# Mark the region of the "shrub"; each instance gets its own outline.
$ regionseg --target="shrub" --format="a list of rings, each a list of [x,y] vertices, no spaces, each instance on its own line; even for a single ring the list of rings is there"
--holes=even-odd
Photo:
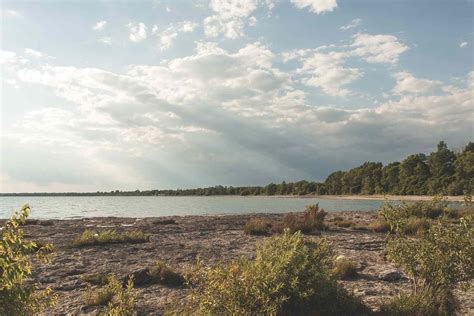
[[[326,227],[324,223],[324,220],[327,214],[328,213],[324,211],[324,209],[319,210],[319,204],[314,204],[316,205],[310,205],[306,206],[304,213],[304,220],[303,220],[305,224],[314,229],[322,230],[326,229]]]
[[[46,308],[50,307],[55,303],[56,297],[49,288],[41,291],[37,289],[37,285],[25,284],[25,280],[31,276],[32,262],[31,257],[35,256],[45,263],[49,258],[45,255],[52,250],[52,245],[48,244],[44,245],[40,245],[31,241],[28,242],[24,240],[24,232],[20,227],[25,224],[26,219],[29,215],[30,209],[28,205],[24,205],[19,212],[15,212],[2,228],[0,232],[1,239],[0,244],[0,315],[26,315],[41,314]]]
[[[338,256],[334,262],[333,275],[340,279],[346,279],[353,278],[358,275],[357,274],[357,267],[356,263],[349,259],[343,256]]]
[[[327,228],[324,222],[325,216],[328,214],[323,209],[319,210],[319,204],[307,206],[302,216],[291,213],[285,215],[282,223],[274,223],[272,226],[271,231],[275,233],[281,233],[285,229],[289,229],[290,233],[293,233],[299,231],[303,233],[310,233],[316,229],[319,230],[323,230]]]
[[[156,283],[169,286],[180,286],[184,284],[185,280],[183,276],[173,270],[162,261],[157,261],[153,266],[149,268],[148,273],[150,279],[150,283]]]
[[[108,306],[104,314],[105,315],[134,315],[134,309],[137,297],[137,293],[133,288],[133,281],[131,277],[128,280],[127,286],[124,288],[120,280],[115,275],[111,274],[107,276],[107,282],[104,286],[94,289],[90,287],[87,289],[84,295],[84,303],[90,306]]]
[[[96,232],[89,230],[85,230],[82,235],[73,240],[70,246],[73,247],[81,247],[93,245],[99,245],[119,243],[141,243],[149,241],[149,235],[141,231],[137,231],[127,232],[120,233],[114,230],[107,230]]]
[[[254,218],[253,218],[248,221],[247,222],[244,227],[244,232],[245,234],[254,235],[267,235],[272,225],[267,221],[262,219]]]
[[[306,245],[300,232],[291,235],[287,228],[282,235],[272,237],[264,241],[257,246],[256,254],[253,260],[241,258],[228,264],[219,264],[214,267],[205,267],[199,261],[189,281],[194,287],[191,292],[187,313],[222,315],[236,314],[247,315],[268,315],[310,312],[317,315],[362,314],[367,314],[367,309],[356,299],[348,295],[346,291],[333,279],[330,272],[333,256],[332,251],[327,241],[321,239],[317,244]]]
[[[456,224],[450,224],[444,217],[421,233],[419,238],[408,238],[405,233],[407,223],[406,212],[397,212],[397,208],[387,208],[384,213],[390,226],[395,233],[387,238],[387,255],[390,260],[400,266],[406,273],[411,280],[413,297],[409,300],[405,298],[408,302],[417,299],[417,295],[424,291],[426,296],[432,299],[431,304],[442,308],[455,307],[451,302],[453,288],[460,283],[467,287],[474,277],[474,230],[472,226],[472,220],[470,216],[464,217]],[[443,310],[438,310],[437,314],[443,314]]]

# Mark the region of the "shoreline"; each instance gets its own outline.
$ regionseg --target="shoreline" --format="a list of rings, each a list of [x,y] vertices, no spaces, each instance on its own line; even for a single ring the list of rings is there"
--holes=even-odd
[[[425,195],[303,195],[299,196],[291,195],[274,195],[267,197],[284,198],[316,198],[320,199],[341,200],[371,200],[382,201],[386,199],[390,201],[427,201],[431,200],[437,196]],[[445,196],[448,202],[464,202],[464,196]]]

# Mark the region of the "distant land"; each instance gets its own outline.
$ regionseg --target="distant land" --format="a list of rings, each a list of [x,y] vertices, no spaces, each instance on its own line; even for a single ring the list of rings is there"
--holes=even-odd
[[[458,196],[471,193],[474,186],[474,143],[470,142],[461,152],[455,152],[450,150],[445,142],[441,141],[437,146],[437,150],[427,155],[422,153],[410,155],[401,162],[393,162],[384,166],[381,162],[366,162],[355,168],[345,171],[337,171],[332,173],[322,182],[313,182],[304,180],[296,182],[283,182],[279,184],[271,183],[264,186],[218,186],[188,189],[145,190],[125,191],[116,190],[108,192],[99,191],[95,192],[65,192],[47,193],[43,192],[31,193],[0,193],[0,196],[205,196],[222,195],[261,196],[282,196],[329,195],[333,196],[342,195],[368,195],[421,196],[443,194],[443,195]]]

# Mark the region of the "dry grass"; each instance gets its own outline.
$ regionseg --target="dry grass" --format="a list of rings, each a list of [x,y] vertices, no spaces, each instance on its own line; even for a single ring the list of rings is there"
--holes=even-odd
[[[356,263],[349,259],[345,257],[338,257],[335,261],[333,270],[333,274],[340,279],[348,279],[353,278],[357,276],[357,267]]]
[[[267,235],[272,225],[269,221],[257,218],[252,218],[245,224],[244,228],[244,232],[245,234],[254,235]]]
[[[95,232],[90,230],[85,230],[82,234],[72,241],[71,245],[69,246],[74,248],[87,246],[98,245],[112,244],[121,243],[141,243],[148,242],[150,237],[149,235],[141,231],[124,232],[120,233],[115,230],[107,230]]]
[[[157,261],[153,266],[148,269],[148,274],[150,278],[150,283],[162,284],[163,285],[170,286],[174,287],[184,285],[185,281],[184,277],[180,274],[172,269],[162,261]]]

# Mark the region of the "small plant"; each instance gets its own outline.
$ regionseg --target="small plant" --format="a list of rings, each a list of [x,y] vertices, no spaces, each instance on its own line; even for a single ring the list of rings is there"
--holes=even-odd
[[[107,230],[96,232],[89,230],[85,230],[82,235],[73,240],[70,246],[73,247],[81,247],[95,245],[99,245],[121,243],[141,243],[148,242],[150,237],[149,235],[141,231],[137,231],[127,232],[120,233],[114,230]]]
[[[448,296],[444,296],[438,295],[437,297],[433,297],[433,293],[428,290],[423,290],[415,294],[414,293],[408,294],[402,294],[381,306],[381,315],[394,316],[410,316],[414,315],[419,316],[442,316],[455,315],[455,311],[457,307],[457,303],[452,295]]]
[[[320,315],[361,314],[368,315],[368,310],[357,300],[346,293],[332,277],[330,269],[332,265],[333,253],[327,241],[321,240],[315,244],[308,244],[303,240],[301,232],[291,233],[287,228],[282,235],[273,236],[257,246],[256,254],[253,260],[241,258],[228,264],[219,264],[213,267],[206,267],[199,261],[189,280],[193,287],[186,313],[195,314],[228,315],[258,315],[295,314],[306,312],[317,311]]]
[[[119,315],[134,315],[134,309],[137,297],[137,293],[133,288],[133,282],[132,277],[128,279],[127,285],[125,289],[120,280],[113,274],[109,274],[107,277],[107,283],[103,286],[96,289],[89,287],[84,294],[84,303],[90,306],[107,306],[106,311],[102,315],[112,316]]]
[[[49,261],[47,255],[52,249],[52,245],[48,244],[41,245],[32,241],[28,242],[24,240],[24,232],[20,227],[25,224],[26,219],[29,215],[30,209],[28,205],[24,205],[19,212],[14,213],[11,218],[0,231],[0,315],[27,315],[40,314],[46,309],[54,305],[56,297],[49,288],[41,291],[33,284],[26,284],[25,280],[31,276],[32,262],[32,255],[44,262]]]
[[[184,284],[185,280],[183,276],[177,272],[173,270],[167,265],[162,261],[157,261],[153,266],[148,269],[148,274],[150,278],[150,283],[156,283],[168,286],[180,286]]]
[[[107,310],[105,311],[104,315],[109,316],[130,316],[135,315],[135,307],[138,295],[136,291],[133,288],[134,284],[132,278],[129,278],[125,289],[120,282],[115,278],[109,282],[109,286],[113,289],[114,296],[107,306]]]
[[[247,222],[244,227],[244,232],[245,234],[254,235],[267,235],[271,227],[271,223],[262,219],[254,218],[253,218],[248,221]]]
[[[326,229],[326,225],[324,224],[324,220],[327,214],[328,213],[324,211],[324,209],[319,210],[319,204],[314,204],[316,205],[310,205],[306,206],[304,213],[304,218],[303,222],[310,227],[314,229],[322,230]]]
[[[338,256],[340,257],[337,257],[334,263],[333,274],[338,278],[343,280],[353,278],[357,276],[357,267],[356,263],[349,259],[343,256]]]
[[[319,205],[317,204],[315,205],[310,205],[306,207],[304,212],[302,215],[290,213],[285,215],[283,219],[282,223],[274,223],[272,226],[271,231],[275,233],[281,233],[284,229],[288,229],[292,233],[299,231],[306,234],[314,231],[315,230],[323,230],[328,227],[324,224],[324,220],[327,213],[323,209],[319,210]]]

